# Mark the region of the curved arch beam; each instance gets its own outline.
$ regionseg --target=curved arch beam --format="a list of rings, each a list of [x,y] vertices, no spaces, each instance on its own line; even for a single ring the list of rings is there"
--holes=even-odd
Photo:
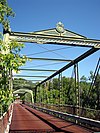
[[[26,92],[31,94],[32,100],[32,104],[34,100],[33,99],[33,91],[32,90],[24,89],[19,89],[13,92],[13,94],[23,93]]]

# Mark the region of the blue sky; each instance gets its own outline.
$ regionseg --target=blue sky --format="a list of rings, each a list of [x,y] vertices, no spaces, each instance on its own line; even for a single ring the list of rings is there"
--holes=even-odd
[[[48,29],[55,28],[57,23],[60,21],[64,24],[65,29],[72,31],[85,36],[92,39],[96,39],[100,40],[100,0],[8,0],[9,6],[14,9],[12,10],[16,13],[15,18],[10,18],[11,27],[12,31],[30,32],[35,31],[45,30]],[[43,57],[60,58],[73,59],[88,50],[87,48],[78,48],[80,47],[75,48],[71,47],[72,48],[67,48],[53,52],[49,52],[42,54],[35,54],[42,51],[44,51],[63,48],[66,46],[60,46],[56,45],[52,46],[50,44],[48,45],[41,45],[25,43],[25,47],[21,52],[21,54],[27,54],[25,55],[34,54],[29,56],[33,57]],[[88,76],[90,71],[90,70],[94,71],[97,61],[100,55],[100,50],[89,57],[85,59],[79,63],[79,68],[80,76],[84,75]],[[26,66],[22,66],[24,67],[30,68],[28,67],[33,68],[32,66],[36,66],[40,64],[41,65],[51,63],[49,62],[43,62],[35,61],[33,62],[28,62],[27,61]],[[45,66],[43,67],[41,66],[37,68],[54,69],[58,69],[65,65],[67,63],[61,63],[61,64]],[[72,70],[72,69],[66,71],[66,76],[71,76]],[[26,72],[26,74],[32,75],[32,73]],[[49,73],[44,73],[47,74]]]

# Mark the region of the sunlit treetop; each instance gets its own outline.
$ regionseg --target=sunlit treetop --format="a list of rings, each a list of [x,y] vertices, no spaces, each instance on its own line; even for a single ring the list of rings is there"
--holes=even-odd
[[[7,2],[7,0],[0,0],[0,22],[5,30],[8,30],[9,28],[9,22],[8,18],[11,16],[14,17],[14,11],[13,13],[12,8],[10,8]]]

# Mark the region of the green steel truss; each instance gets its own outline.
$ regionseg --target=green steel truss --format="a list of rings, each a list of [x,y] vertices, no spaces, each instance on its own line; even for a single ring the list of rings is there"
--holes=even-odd
[[[100,40],[96,40],[84,38],[69,37],[65,36],[67,37],[63,36],[58,36],[52,35],[54,36],[49,35],[45,35],[42,33],[43,34],[38,34],[34,32],[33,34],[31,33],[27,33],[15,32],[11,32],[9,38],[11,40],[15,40],[19,42],[28,42],[32,43],[47,44],[54,44],[63,45],[76,46],[87,47],[91,47],[100,48]]]
[[[56,44],[61,45],[76,46],[87,47],[91,47],[100,48],[100,40],[89,39],[83,36],[68,30],[64,29],[63,33],[58,32],[57,28],[53,28],[55,29],[51,29],[39,31],[29,33],[17,32],[9,32],[10,34],[9,39],[11,40],[15,40],[19,42],[28,42],[32,43],[47,44]]]

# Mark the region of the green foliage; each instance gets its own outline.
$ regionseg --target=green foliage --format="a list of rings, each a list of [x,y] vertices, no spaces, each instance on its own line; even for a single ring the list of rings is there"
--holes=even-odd
[[[37,90],[37,103],[50,104],[63,104],[72,105],[76,106],[77,104],[77,85],[79,84],[80,94],[80,106],[88,108],[99,109],[100,107],[100,97],[99,99],[100,93],[100,75],[98,75],[95,81],[95,84],[91,91],[90,88],[90,78],[92,78],[93,73],[91,70],[90,75],[91,76],[87,78],[84,76],[83,75],[80,79],[80,83],[78,83],[77,84],[75,89],[75,79],[73,78],[62,77],[62,85],[63,86],[59,87],[59,80],[56,78],[54,78],[50,83],[48,82],[44,84],[46,85],[41,85]],[[90,96],[89,94],[90,91]]]
[[[33,84],[32,81],[29,81],[25,79],[19,78],[14,78],[13,83],[13,89],[14,91],[20,89],[28,89],[33,90],[34,86],[34,82]]]
[[[20,89],[24,89],[25,90],[26,89],[33,90],[34,86],[34,83],[31,81],[29,81],[25,79],[20,78],[18,79],[19,78],[14,78],[13,83],[13,90],[15,91]],[[22,94],[19,93],[20,98],[23,100],[28,102],[32,102],[32,95],[30,94],[31,93],[25,92]],[[23,99],[23,98],[24,98],[25,99]]]
[[[62,85],[63,86],[59,87],[59,82],[58,78],[55,78],[49,82],[47,82],[39,87],[37,89],[36,101],[37,103],[50,104],[55,104],[59,105],[60,104],[64,104],[76,106],[77,105],[76,100],[76,93],[75,84],[75,80],[74,78],[62,77]],[[88,78],[84,76],[83,75],[80,79],[79,87],[80,85],[80,105],[83,107],[89,108],[98,109],[100,108],[99,95],[100,97],[100,75],[97,75],[97,79],[96,77],[94,88],[93,86],[92,91],[90,88],[91,82],[90,84],[91,73],[94,74],[92,73],[94,72],[90,72],[90,76]],[[16,87],[15,86],[14,84],[15,89],[16,88],[21,88],[21,87],[24,83],[24,88],[27,81],[26,81],[22,79],[17,79],[19,84],[18,83]],[[30,97],[27,93],[27,99],[30,99]],[[31,89],[31,85],[29,82],[30,86],[27,88]],[[14,81],[17,83],[16,80]],[[89,94],[90,91],[90,96]],[[32,86],[34,86],[33,84]],[[33,91],[34,93],[34,90]]]
[[[30,93],[26,93],[25,95],[25,99],[24,100],[30,103],[32,102],[32,97]]]
[[[0,65],[1,69],[0,74],[2,78],[0,80],[0,89],[2,90],[0,90],[2,94],[1,96],[0,105],[1,103],[3,110],[2,108],[3,112],[5,112],[8,106],[12,100],[13,99],[12,96],[12,92],[10,92],[11,87],[10,89],[9,86],[9,80],[12,78],[11,75],[8,75],[12,73],[9,73],[13,71],[12,70],[16,71],[17,72],[19,67],[25,64],[25,63],[27,59],[25,56],[23,57],[20,56],[19,53],[21,49],[21,47],[22,49],[24,45],[22,44],[20,44],[14,41],[15,42],[10,42],[10,43],[4,46],[3,43],[3,41],[1,41],[0,46],[1,50],[0,55]],[[6,50],[9,48],[6,46],[10,46],[8,47],[10,48],[8,53],[6,53]],[[4,53],[5,51],[5,55]]]
[[[81,105],[84,107],[96,109],[100,109],[100,97],[99,99],[100,93],[100,75],[98,74],[95,80],[94,84],[95,85],[91,87],[91,83],[90,80],[91,82],[93,77],[93,73],[94,72],[90,71],[90,76],[86,79],[88,80],[81,80],[80,84],[81,90]]]
[[[83,82],[86,82],[87,80],[87,79],[84,75],[79,79]]]
[[[1,68],[2,68],[6,67],[6,71],[10,69],[14,70],[18,70],[19,66],[23,66],[21,65],[25,64],[27,58],[25,56],[21,57],[19,54],[19,53],[21,49],[21,47],[22,49],[24,45],[20,43],[18,43],[14,41],[12,42],[6,45],[4,45],[2,41],[2,43],[0,43],[0,45],[2,51],[0,52],[0,64]],[[1,52],[4,51],[6,51],[8,49],[7,45],[9,46],[9,50],[11,50],[9,52],[4,54],[4,52]],[[2,72],[4,70],[3,68]]]
[[[12,101],[13,100],[11,87],[10,82],[12,79],[12,74],[11,76],[12,70],[18,71],[19,66],[23,65],[23,63],[24,65],[27,59],[25,56],[21,57],[20,55],[20,51],[24,46],[24,45],[19,43],[15,41],[9,42],[3,42],[6,40],[3,40],[4,36],[3,37],[1,33],[0,34],[0,109],[2,112],[3,114],[6,111],[9,105]],[[0,23],[3,27],[3,28],[5,31],[9,31],[9,22],[8,18],[11,16],[14,16],[14,14],[12,10],[8,5],[7,0],[0,0]]]
[[[8,0],[0,0],[0,22],[3,26],[5,30],[8,30],[9,26],[9,22],[8,17],[10,16],[14,16],[14,12],[11,10],[13,9],[9,7],[7,1]]]

